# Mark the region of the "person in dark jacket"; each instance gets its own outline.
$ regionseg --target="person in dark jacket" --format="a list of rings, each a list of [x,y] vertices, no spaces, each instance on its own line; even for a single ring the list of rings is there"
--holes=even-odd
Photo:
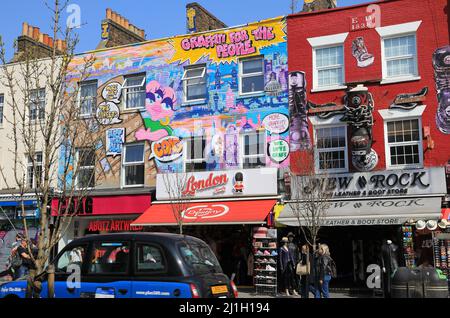
[[[279,253],[280,257],[280,266],[282,281],[284,286],[283,287],[285,290],[287,296],[290,296],[289,290],[291,289],[294,295],[298,295],[295,289],[295,272],[294,268],[295,264],[293,256],[288,247],[289,239],[286,237],[282,237],[282,246]]]
[[[313,257],[309,249],[309,245],[305,244],[301,247],[301,251],[299,255],[299,264],[303,266],[307,266],[308,269],[309,267],[309,274],[305,274],[300,276],[300,290],[302,298],[309,298],[309,287],[310,283],[311,265],[311,260]]]
[[[315,271],[314,275],[315,279],[315,286],[311,288],[316,298],[329,298],[329,284],[332,278],[332,274],[331,265],[333,261],[331,257],[328,245],[324,244],[320,244],[317,257],[315,259]]]

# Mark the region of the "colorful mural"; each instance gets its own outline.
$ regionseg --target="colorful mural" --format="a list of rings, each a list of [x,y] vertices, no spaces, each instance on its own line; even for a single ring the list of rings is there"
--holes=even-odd
[[[450,46],[446,46],[436,50],[433,56],[433,63],[435,74],[436,87],[438,94],[437,96],[439,105],[436,117],[436,123],[438,128],[442,133],[446,134],[450,134]]]
[[[352,43],[352,54],[357,61],[357,63],[358,67],[363,68],[367,67],[373,64],[375,59],[374,55],[369,53],[365,44],[364,39],[363,37],[357,37]]]
[[[186,138],[201,136],[204,140],[204,156],[208,170],[216,170],[241,167],[243,146],[242,134],[252,132],[265,134],[265,165],[274,167],[287,166],[289,153],[285,149],[289,147],[288,70],[287,60],[286,25],[284,18],[277,18],[237,28],[208,33],[192,34],[114,49],[104,50],[77,56],[71,65],[75,69],[82,69],[84,60],[92,55],[95,59],[90,71],[90,78],[98,81],[97,119],[101,125],[110,125],[112,129],[125,128],[126,134],[124,142],[146,141],[151,152],[150,159],[155,161],[158,171],[181,171],[183,167]],[[124,108],[125,94],[122,88],[126,76],[145,73],[145,108],[141,108],[138,118],[132,117],[133,112]],[[241,90],[242,80],[240,58],[261,57],[261,89],[254,93],[242,94]],[[199,77],[206,85],[205,98],[189,102],[185,99],[186,70],[193,65],[204,66],[204,77]],[[79,80],[75,71],[69,78],[75,86]],[[115,149],[110,155],[119,156],[116,137],[113,142]],[[107,166],[110,157],[106,157],[101,164]],[[110,164],[113,171],[117,165]]]

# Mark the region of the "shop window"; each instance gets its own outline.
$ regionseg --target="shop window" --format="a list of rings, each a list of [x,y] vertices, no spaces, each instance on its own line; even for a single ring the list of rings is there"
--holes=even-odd
[[[139,75],[133,75],[126,77],[123,86],[125,108],[128,109],[145,108],[145,102],[146,94],[145,85],[146,77],[144,73]]]
[[[385,74],[384,78],[388,79],[400,77],[413,77],[417,76],[417,59],[416,38],[415,33],[411,35],[409,35],[391,38],[383,39],[384,47],[384,60]]]
[[[86,254],[86,246],[81,245],[83,246],[77,246],[67,250],[63,253],[55,263],[56,267],[55,268],[56,272],[68,273],[69,266],[71,266],[76,265],[81,267]]]
[[[241,135],[241,146],[242,148],[240,153],[242,153],[242,165],[244,169],[253,168],[264,167],[266,163],[266,135],[265,131],[259,131],[257,132],[253,132],[245,133]]]
[[[30,189],[38,188],[40,185],[41,180],[42,182],[42,162],[43,158],[42,156],[42,152],[36,152],[34,158],[30,155],[27,156],[27,187]]]
[[[123,274],[128,272],[129,262],[129,244],[126,242],[96,242],[93,247],[92,252],[90,259],[88,273],[91,274],[106,274],[110,275],[119,274]]]
[[[316,172],[322,172],[329,171],[336,172],[344,172],[348,171],[348,162],[347,155],[348,157],[347,142],[347,131],[346,126],[337,126],[333,127],[323,127],[315,129],[315,138],[316,142],[315,153]]]
[[[140,273],[144,273],[148,274],[149,273],[153,274],[165,272],[167,271],[167,265],[165,260],[163,256],[163,253],[161,249],[155,246],[147,244],[141,243],[136,244],[136,254],[135,254],[137,258],[136,263],[136,272]]]
[[[93,114],[95,110],[97,98],[97,81],[89,81],[80,83],[79,101],[80,107],[80,116],[89,116]]]
[[[387,166],[390,167],[402,168],[413,167],[422,167],[423,160],[421,123],[420,119],[403,119],[405,120],[389,121],[385,122],[387,149],[386,148],[387,158]]]
[[[264,92],[264,57],[257,57],[255,58],[243,59],[239,61],[239,91],[241,95],[259,93]]]
[[[2,94],[0,94],[0,125],[4,124],[3,123],[3,119],[4,107],[4,95]]]
[[[82,149],[77,149],[77,157],[76,159],[78,167],[77,168],[77,186],[79,189],[92,188],[95,186],[95,150],[90,148],[86,148]]]
[[[345,84],[344,75],[344,49],[342,45],[337,46],[328,47],[322,48],[318,48],[314,50],[315,61],[314,62],[315,67],[314,72],[315,86],[316,88],[339,87]]]
[[[206,81],[206,68],[205,64],[200,66],[194,66],[186,67],[182,78],[183,82],[184,96],[184,102],[189,102],[202,101],[206,99],[207,92]]]
[[[144,143],[140,143],[136,144],[129,144],[124,147],[123,166],[123,186],[143,186],[144,184],[145,167],[144,160],[145,147]]]
[[[193,137],[185,139],[185,172],[200,171],[206,171],[206,160],[205,156],[206,142],[206,136],[201,136],[199,137]]]
[[[29,118],[31,121],[42,120],[45,118],[45,89],[35,89],[30,91],[29,101]]]

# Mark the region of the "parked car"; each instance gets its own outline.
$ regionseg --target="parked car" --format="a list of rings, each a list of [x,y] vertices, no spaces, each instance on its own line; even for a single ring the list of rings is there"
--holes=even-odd
[[[74,240],[63,249],[52,262],[55,268],[55,298],[234,298],[238,295],[236,287],[224,273],[214,254],[206,243],[199,239],[190,236],[162,233],[122,233],[118,234],[96,235]],[[15,297],[25,298],[26,279],[0,284],[0,298]],[[48,297],[47,281],[43,280],[41,297]]]

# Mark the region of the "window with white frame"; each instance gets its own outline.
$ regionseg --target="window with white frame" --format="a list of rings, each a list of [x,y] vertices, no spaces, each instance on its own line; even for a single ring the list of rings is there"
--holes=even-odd
[[[402,77],[414,77],[418,75],[417,66],[417,59],[416,36],[415,34],[409,34],[396,37],[387,38],[383,39],[384,53],[384,64],[385,74],[384,78],[388,79]]]
[[[206,81],[206,65],[199,65],[197,66],[190,66],[185,68],[184,73],[182,78],[183,82],[184,96],[184,101],[187,102],[201,101],[206,99],[207,92]]]
[[[32,156],[31,155],[27,155],[27,186],[29,189],[33,189],[39,187],[42,180],[42,165],[43,159],[42,152],[36,152],[34,156],[34,161]]]
[[[205,155],[206,143],[206,136],[197,136],[195,137],[185,138],[185,166],[184,168],[186,172],[201,171],[205,171],[207,164]]]
[[[314,49],[314,56],[315,58],[314,63],[315,67],[314,72],[316,87],[319,88],[333,87],[340,86],[344,85],[344,50],[343,45],[338,45],[336,46],[318,48]]]
[[[95,150],[91,148],[81,148],[77,150],[77,159],[76,157],[77,163],[77,187],[80,189],[93,188],[95,185]]]
[[[130,186],[144,186],[145,166],[144,159],[145,147],[145,143],[137,143],[135,144],[129,144],[124,146],[123,167],[122,166],[123,174],[123,184],[125,187]]]
[[[0,94],[0,125],[4,124],[3,123],[3,119],[4,107],[4,95],[2,94]]]
[[[45,117],[45,89],[32,89],[34,90],[30,90],[30,94],[29,99],[30,99],[29,108],[29,117],[31,121],[40,120],[44,119]]]
[[[254,132],[243,133],[241,136],[241,147],[242,161],[242,165],[244,169],[250,168],[254,168],[263,167],[266,165],[266,135],[265,131],[258,131]]]
[[[387,159],[387,166],[400,168],[411,167],[421,167],[423,163],[421,121],[419,118],[408,118],[394,121],[386,121],[385,124]]]
[[[347,126],[340,125],[342,126],[324,127],[319,127],[315,128],[315,138],[316,142],[315,153],[316,172],[322,172],[328,171],[337,172],[346,172],[348,169],[348,165],[347,134]]]
[[[83,116],[89,116],[93,114],[96,106],[97,96],[97,81],[87,81],[89,82],[84,82],[80,83],[80,91],[79,96],[80,94],[79,102],[80,100],[80,115]]]
[[[125,107],[127,109],[144,108],[145,106],[146,93],[145,84],[146,78],[145,74],[140,74],[136,75],[126,76],[123,87]]]
[[[257,93],[264,92],[264,58],[262,56],[258,57],[239,60],[239,90],[240,94],[252,94]]]
[[[377,27],[376,30],[381,38],[382,60],[382,75],[383,79],[381,84],[386,83],[419,79],[417,52],[417,40],[416,33],[422,22],[423,21],[415,21],[406,23],[381,27]]]

